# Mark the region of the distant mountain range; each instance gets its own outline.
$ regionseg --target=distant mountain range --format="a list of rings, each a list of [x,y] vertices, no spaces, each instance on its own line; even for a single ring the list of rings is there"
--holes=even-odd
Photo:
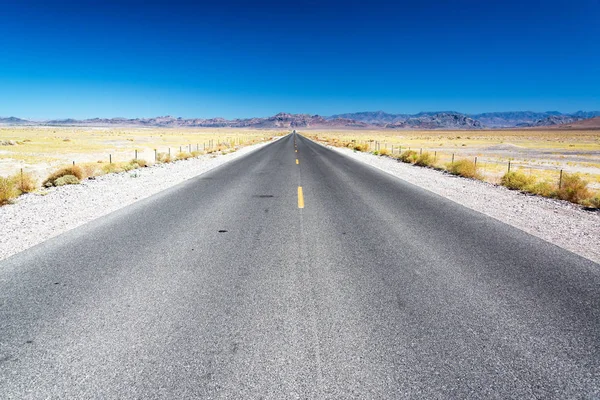
[[[431,112],[423,112],[416,114],[392,114],[381,111],[341,114],[325,117],[317,115],[280,113],[271,117],[226,120],[222,118],[200,119],[186,119],[169,116],[131,119],[123,118],[97,118],[80,120],[72,119],[41,121],[30,121],[14,117],[0,118],[0,124],[7,125],[85,126],[130,126],[163,127],[222,127],[276,129],[314,128],[358,128],[413,129],[471,129],[558,126],[600,116],[600,111],[585,112],[581,111],[571,114],[564,114],[556,111],[540,112],[519,111],[515,112],[496,112],[477,114],[465,114],[453,111]]]
[[[383,125],[387,127],[422,128],[427,129],[444,128],[467,129],[500,128],[547,126],[559,125],[600,116],[600,111],[591,111],[587,112],[581,111],[571,114],[564,114],[557,111],[539,112],[522,111],[506,112],[493,112],[477,114],[465,114],[453,111],[439,112],[424,112],[413,115],[403,114],[392,114],[379,111],[374,112],[360,112],[334,115],[328,118],[342,118],[351,119],[375,125]]]

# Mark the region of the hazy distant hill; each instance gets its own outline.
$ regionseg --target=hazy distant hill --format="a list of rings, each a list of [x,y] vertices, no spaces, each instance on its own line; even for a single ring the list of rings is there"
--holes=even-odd
[[[453,111],[433,112],[423,112],[416,114],[392,114],[381,111],[340,114],[327,117],[317,115],[280,113],[271,117],[261,118],[231,119],[217,118],[204,119],[194,118],[187,119],[170,116],[164,116],[149,118],[97,118],[80,120],[66,119],[37,122],[14,117],[0,118],[0,125],[28,125],[75,126],[136,126],[159,127],[222,127],[276,129],[315,128],[377,128],[400,129],[473,129],[552,126],[568,124],[584,119],[600,116],[600,111],[581,111],[571,114],[564,114],[555,111],[541,112],[518,111],[514,112],[494,112],[470,115]]]
[[[412,116],[408,114],[392,114],[381,111],[376,111],[374,112],[363,112],[340,114],[330,116],[328,119],[335,119],[337,118],[350,119],[366,123],[375,125],[403,121]]]
[[[429,129],[441,129],[446,128],[453,129],[505,128],[537,126],[543,124],[564,123],[592,117],[600,116],[600,111],[581,111],[571,114],[564,114],[557,111],[538,112],[526,111],[492,112],[476,114],[466,114],[452,111],[423,112],[416,114],[396,114],[376,111],[374,112],[359,112],[334,115],[328,118],[335,118],[339,117],[352,119],[374,125],[381,126]],[[465,118],[457,118],[463,116],[479,122],[478,125]],[[434,117],[432,120],[422,117]]]
[[[345,118],[352,119],[372,125],[388,128],[401,129],[481,129],[485,127],[478,121],[464,114],[453,111],[433,112],[422,112],[414,115],[406,114],[391,114],[380,111],[374,112],[363,112],[334,115],[328,118]]]
[[[600,111],[578,111],[578,112],[571,114],[570,115],[574,117],[577,117],[585,119],[589,119],[600,116]]]
[[[116,118],[107,119],[103,118],[99,118],[80,120],[66,119],[68,120],[54,120],[43,122],[47,125],[106,126],[114,125],[123,126],[193,127],[237,127],[260,128],[268,129],[277,128],[285,129],[292,128],[338,128],[349,127],[353,128],[368,127],[368,124],[353,120],[340,118],[328,119],[318,115],[280,113],[274,116],[265,118],[254,118],[229,120],[221,118],[201,119],[186,119],[169,116],[164,116],[152,118],[138,118],[134,119]]]
[[[487,127],[494,128],[503,128],[524,126],[528,126],[540,120],[553,116],[562,115],[560,112],[553,111],[543,112],[519,111],[514,111],[512,112],[493,112],[470,115],[473,119],[477,120]]]
[[[545,118],[536,121],[528,125],[533,127],[546,126],[550,126],[567,124],[578,121],[584,119],[584,118],[567,115],[552,115]]]
[[[29,121],[22,119],[14,117],[8,117],[6,118],[0,117],[0,124],[15,125],[29,124]]]

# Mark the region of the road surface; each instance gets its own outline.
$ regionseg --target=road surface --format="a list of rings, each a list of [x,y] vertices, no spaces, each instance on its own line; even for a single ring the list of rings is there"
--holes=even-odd
[[[596,398],[600,396],[600,266],[530,235],[292,134],[237,160],[0,262],[0,395],[3,399],[46,398],[476,398]]]

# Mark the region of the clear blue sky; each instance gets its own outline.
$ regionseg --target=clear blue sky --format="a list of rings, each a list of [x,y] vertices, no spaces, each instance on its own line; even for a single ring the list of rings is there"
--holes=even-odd
[[[55,1],[0,0],[0,116],[14,115],[26,118],[145,117],[170,114],[185,117],[242,117],[271,115],[281,111],[327,115],[344,112],[378,110],[410,113],[437,110],[455,110],[469,113],[514,110],[555,111],[600,110],[600,0],[540,1],[353,1],[241,1],[221,0],[200,2],[142,0]]]

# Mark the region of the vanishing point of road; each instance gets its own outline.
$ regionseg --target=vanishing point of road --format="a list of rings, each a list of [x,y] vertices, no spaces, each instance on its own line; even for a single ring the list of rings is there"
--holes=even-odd
[[[516,229],[339,154],[298,135],[292,134],[234,161],[0,262],[0,399],[86,398],[257,398],[276,399],[299,398],[600,398],[600,266]]]

